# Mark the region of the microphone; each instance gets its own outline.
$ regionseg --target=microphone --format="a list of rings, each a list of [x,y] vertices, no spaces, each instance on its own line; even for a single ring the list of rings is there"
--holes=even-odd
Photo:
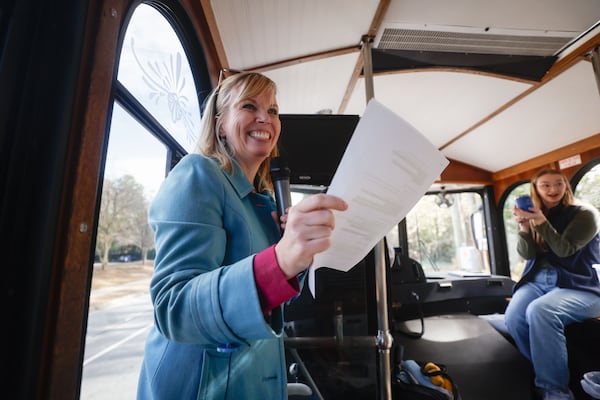
[[[275,157],[270,160],[270,173],[274,188],[278,215],[280,217],[286,213],[286,209],[291,206],[290,179],[290,170],[282,157]]]

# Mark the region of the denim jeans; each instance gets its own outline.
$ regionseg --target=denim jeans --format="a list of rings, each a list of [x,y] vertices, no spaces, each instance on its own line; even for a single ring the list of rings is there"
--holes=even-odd
[[[547,390],[568,388],[569,376],[566,340],[564,333],[565,326],[574,322],[580,322],[586,319],[600,316],[600,296],[590,292],[578,290],[560,288],[556,286],[557,272],[555,268],[545,268],[537,273],[533,281],[523,285],[514,293],[505,313],[506,325],[520,352],[532,362],[535,375],[535,386]]]

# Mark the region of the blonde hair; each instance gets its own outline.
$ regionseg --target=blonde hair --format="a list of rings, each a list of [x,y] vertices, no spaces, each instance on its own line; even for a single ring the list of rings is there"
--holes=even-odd
[[[233,167],[234,149],[227,145],[219,136],[219,132],[223,115],[235,104],[268,91],[276,95],[276,84],[270,79],[262,74],[251,72],[241,72],[226,78],[220,82],[206,100],[201,123],[200,134],[195,148],[195,152],[214,159],[218,161],[221,168],[231,173],[235,172]],[[273,187],[269,172],[270,158],[278,156],[278,149],[276,145],[269,156],[259,167],[254,184],[258,192],[272,191]]]
[[[555,175],[560,176],[566,189],[560,204],[564,206],[571,206],[577,204],[574,194],[569,181],[565,174],[553,168],[546,168],[539,171],[531,178],[530,193],[535,207],[540,208],[545,215],[548,210],[542,200],[537,188],[537,183],[540,178],[547,175]],[[547,248],[545,242],[539,234],[533,229],[530,229],[534,240],[540,249],[544,250]],[[534,223],[530,220],[529,222],[532,228]]]

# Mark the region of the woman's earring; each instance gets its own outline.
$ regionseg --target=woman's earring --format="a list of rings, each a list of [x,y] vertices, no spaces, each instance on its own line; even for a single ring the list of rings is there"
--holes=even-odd
[[[217,135],[217,140],[221,147],[226,148],[227,144],[226,140],[226,136]]]

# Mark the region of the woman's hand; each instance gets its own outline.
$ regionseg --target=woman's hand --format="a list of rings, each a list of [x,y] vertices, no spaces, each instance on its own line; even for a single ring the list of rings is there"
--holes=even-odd
[[[526,216],[521,215],[521,213],[525,213],[529,214],[530,213],[526,212],[515,206],[513,209],[513,213],[515,220],[517,223],[521,231],[528,232],[530,228],[528,221]]]
[[[312,262],[314,255],[324,251],[330,247],[330,237],[335,225],[335,219],[332,210],[343,211],[348,207],[346,202],[335,196],[324,194],[316,194],[306,198],[296,205],[289,208],[288,212],[282,219],[285,228],[283,236],[275,247],[276,256],[280,267],[288,279],[294,277],[307,268]]]
[[[528,212],[515,206],[513,209],[513,214],[515,218],[515,221],[519,224],[519,228],[523,231],[529,231],[530,226],[529,221],[533,221],[534,225],[538,225],[547,220],[540,208],[534,207],[530,208]]]

